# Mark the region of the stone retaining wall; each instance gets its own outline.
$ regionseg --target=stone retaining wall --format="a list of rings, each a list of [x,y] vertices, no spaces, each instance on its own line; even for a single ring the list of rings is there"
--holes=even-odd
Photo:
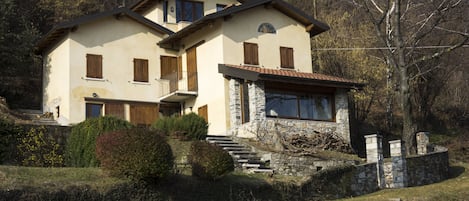
[[[298,176],[309,176],[321,170],[325,169],[329,169],[329,168],[346,164],[350,165],[354,165],[358,163],[358,162],[351,160],[347,161],[343,160],[326,160],[315,157],[309,156],[295,156],[284,154],[276,153],[272,153],[270,161],[270,166],[276,173],[281,175]]]
[[[430,184],[439,182],[448,178],[449,174],[449,162],[448,153],[445,149],[444,151],[437,152],[424,155],[416,156],[407,158],[407,166],[408,182],[408,186],[418,186]]]

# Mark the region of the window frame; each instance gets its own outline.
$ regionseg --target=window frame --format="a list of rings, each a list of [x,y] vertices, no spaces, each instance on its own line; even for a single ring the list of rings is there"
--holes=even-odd
[[[292,69],[294,69],[294,49],[290,47],[282,47],[281,45],[280,50],[280,58],[281,68]]]
[[[134,61],[134,77],[133,81],[135,82],[139,82],[148,83],[149,81],[149,63],[148,59],[144,59],[134,58],[133,63]]]
[[[178,23],[181,21],[189,22],[193,22],[203,17],[204,15],[204,2],[199,1],[183,0],[176,0],[176,22]],[[186,11],[186,5],[187,5],[190,4],[192,14],[191,14],[190,18],[186,16],[188,14],[184,11]],[[197,6],[195,5],[201,5],[201,12],[199,17],[197,14]]]
[[[103,79],[103,61],[102,63],[103,58],[102,55],[96,54],[86,54],[86,78],[99,79]]]
[[[259,47],[257,43],[244,42],[243,44],[244,58],[244,64],[253,65],[259,65]]]
[[[325,93],[303,92],[292,92],[283,90],[273,89],[268,89],[270,90],[265,90],[265,100],[266,104],[265,105],[266,117],[274,118],[295,119],[300,120],[319,121],[334,122],[336,121],[335,116],[335,97],[333,93]],[[303,117],[301,115],[302,107],[301,109],[301,104],[300,102],[302,97],[319,97],[323,96],[327,97],[329,101],[328,108],[330,112],[330,118],[328,119],[309,118]],[[276,94],[295,96],[296,98],[295,102],[296,106],[296,116],[273,115],[270,115],[267,106],[268,108],[267,101],[267,94],[269,93],[278,93]]]
[[[85,119],[94,118],[98,117],[103,116],[104,108],[104,104],[102,103],[90,102],[86,102],[85,105]],[[100,107],[99,112],[100,114],[97,116],[93,115],[93,106],[98,106]]]

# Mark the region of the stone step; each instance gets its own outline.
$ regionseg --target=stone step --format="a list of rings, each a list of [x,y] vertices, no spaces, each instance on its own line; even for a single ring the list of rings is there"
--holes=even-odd
[[[212,140],[208,140],[209,143],[216,144],[238,144],[238,143],[231,141],[226,141]]]
[[[206,137],[206,141],[214,141],[212,140],[219,141],[232,141],[232,140],[231,138],[223,137]]]
[[[250,151],[250,149],[245,147],[223,147],[224,150],[229,151]]]
[[[254,155],[256,154],[250,151],[240,150],[236,150],[234,151],[229,151],[227,152],[231,155]]]
[[[261,166],[261,164],[256,164],[247,163],[240,165],[244,168],[248,168],[246,169],[251,168],[260,168]]]
[[[240,145],[236,143],[236,144],[227,143],[223,143],[221,144],[217,144],[218,146],[223,147],[245,147],[241,145]]]
[[[254,173],[260,173],[273,174],[274,172],[275,171],[269,168],[254,168],[249,170],[252,171]]]

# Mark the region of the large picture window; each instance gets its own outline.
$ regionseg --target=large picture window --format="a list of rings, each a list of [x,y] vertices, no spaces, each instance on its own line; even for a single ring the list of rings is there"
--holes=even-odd
[[[271,91],[266,91],[266,113],[268,117],[294,118],[298,119],[332,121],[333,119],[333,100],[332,95],[310,94],[294,94],[285,92]]]
[[[176,18],[177,22],[182,21],[193,22],[203,17],[204,13],[203,6],[203,2],[192,1],[184,0],[177,0],[176,3]]]

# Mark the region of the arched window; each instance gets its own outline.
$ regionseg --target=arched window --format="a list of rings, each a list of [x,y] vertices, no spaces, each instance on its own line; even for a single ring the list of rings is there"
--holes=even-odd
[[[273,25],[269,23],[261,23],[263,24],[259,25],[258,30],[258,32],[265,33],[276,33],[276,31]]]

